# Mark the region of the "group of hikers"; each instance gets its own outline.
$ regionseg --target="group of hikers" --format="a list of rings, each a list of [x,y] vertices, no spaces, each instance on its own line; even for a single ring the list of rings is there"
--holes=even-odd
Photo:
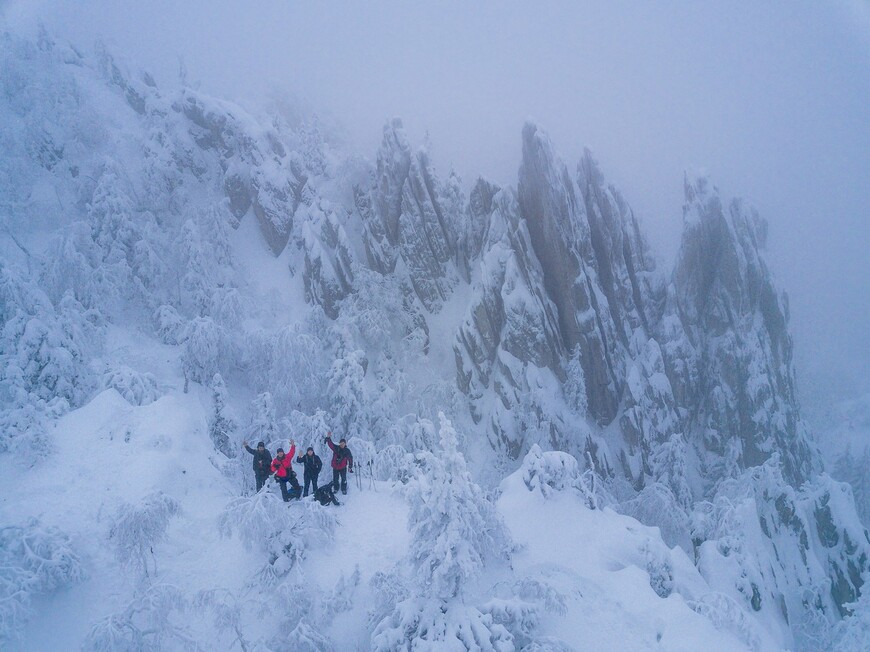
[[[347,495],[347,472],[353,473],[353,456],[343,437],[336,446],[331,438],[333,433],[329,432],[325,440],[332,452],[332,481],[318,487],[318,477],[322,468],[322,461],[310,445],[304,454],[296,458],[296,462],[303,465],[304,490],[300,485],[292,466],[293,457],[296,452],[296,443],[291,438],[289,452],[285,453],[284,448],[278,448],[274,459],[263,441],[258,442],[256,450],[251,448],[247,441],[243,442],[244,449],[253,456],[253,468],[258,492],[262,489],[270,476],[274,477],[280,487],[282,497],[285,502],[302,497],[307,497],[311,488],[315,499],[323,505],[340,505],[334,495],[340,489],[343,495]]]

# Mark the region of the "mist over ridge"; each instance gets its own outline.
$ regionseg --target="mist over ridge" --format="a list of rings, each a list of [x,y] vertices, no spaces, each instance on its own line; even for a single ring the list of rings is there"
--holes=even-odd
[[[496,17],[487,5],[468,13],[350,8],[342,19],[316,11],[220,9],[197,27],[201,6],[129,8],[129,18],[107,12],[100,26],[121,35],[136,17],[142,36],[81,49],[64,31],[87,41],[90,4],[48,11],[38,3],[5,6],[17,27],[0,36],[0,496],[2,565],[15,571],[0,588],[14,597],[0,608],[0,641],[48,649],[62,636],[88,649],[217,645],[268,650],[400,649],[430,638],[499,652],[652,645],[675,650],[713,640],[722,650],[861,650],[869,603],[864,586],[870,560],[867,403],[849,369],[860,369],[863,339],[843,335],[862,323],[818,308],[825,301],[861,313],[861,231],[826,230],[846,244],[824,262],[841,283],[827,292],[819,271],[801,295],[828,329],[814,332],[806,353],[819,368],[801,372],[800,313],[788,266],[811,273],[794,242],[821,252],[831,242],[803,211],[785,233],[782,215],[801,205],[861,205],[861,128],[817,149],[818,179],[798,192],[781,179],[806,180],[807,158],[765,148],[800,123],[790,120],[748,145],[727,101],[713,115],[719,131],[664,113],[686,139],[616,129],[595,117],[609,93],[638,87],[651,98],[639,115],[655,115],[669,78],[613,73],[636,69],[620,44],[598,53],[617,65],[586,69],[570,87],[601,92],[554,101],[552,79],[574,78],[560,57],[586,19],[614,15],[601,7],[562,13],[562,24],[511,5]],[[325,433],[346,438],[357,469],[338,505],[293,500],[272,481],[254,489],[249,443],[270,449],[312,446],[333,478],[334,446]],[[490,75],[476,113],[466,101],[469,82],[451,62],[468,62],[470,82],[484,69],[462,41],[432,68],[444,46],[431,35],[481,33],[480,52],[506,37],[477,29],[497,17],[540,38],[544,25],[559,48],[522,46],[502,63],[517,70],[516,86]],[[725,82],[744,90],[796,53],[772,48],[736,67],[728,49],[715,83],[689,76],[677,97],[695,98]],[[308,56],[274,58],[280,30],[263,31],[267,12],[275,19],[302,18]],[[760,36],[723,12],[694,10],[676,34],[721,22],[739,46]],[[221,58],[246,48],[213,49],[216,36],[247,35],[262,77]],[[709,173],[682,164],[680,151],[723,152]],[[840,128],[848,131],[860,84],[840,88]],[[518,88],[531,79],[545,109],[519,112]],[[314,101],[288,99],[257,86],[315,88]],[[798,393],[836,407],[814,425]],[[742,108],[768,118],[783,95],[757,105],[746,95]],[[850,192],[831,195],[830,151]],[[162,49],[146,43],[144,25],[165,22]],[[735,187],[764,187],[761,202],[740,199]],[[66,27],[27,28],[38,17],[69,20]],[[566,105],[592,111],[568,129]],[[283,58],[295,62],[297,79],[280,78]],[[674,220],[641,210],[644,195]],[[52,562],[34,566],[24,540]],[[489,105],[499,109],[486,126],[474,121]],[[182,65],[168,60],[190,36]],[[864,47],[855,34],[843,34],[842,47]],[[354,91],[357,104],[333,95],[339,87]],[[611,116],[627,127],[636,119],[633,111]],[[785,75],[773,85],[785,92],[796,79]],[[782,29],[801,31],[800,11]]]

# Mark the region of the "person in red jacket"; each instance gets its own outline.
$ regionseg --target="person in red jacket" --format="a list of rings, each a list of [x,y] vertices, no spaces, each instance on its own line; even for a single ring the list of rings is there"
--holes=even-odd
[[[337,446],[333,443],[330,430],[326,439],[326,443],[333,452],[331,464],[333,471],[333,483],[334,491],[338,491],[340,485],[342,494],[347,495],[347,485],[346,472],[353,473],[353,458],[350,449],[346,446],[346,441],[343,437]]]
[[[292,468],[292,459],[296,449],[294,440],[290,440],[290,447],[289,455],[285,455],[283,448],[277,448],[276,455],[271,464],[271,470],[279,484],[284,502],[289,502],[290,495],[287,489],[287,484],[289,481],[295,493],[299,488],[298,482]]]

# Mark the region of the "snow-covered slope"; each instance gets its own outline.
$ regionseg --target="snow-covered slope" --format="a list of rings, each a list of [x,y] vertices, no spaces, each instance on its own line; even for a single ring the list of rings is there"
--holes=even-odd
[[[254,649],[391,649],[444,636],[496,650],[626,646],[689,650],[701,639],[721,641],[724,649],[820,648],[861,592],[870,546],[848,488],[829,479],[796,404],[787,299],[779,294],[764,260],[765,223],[741,202],[724,202],[707,178],[686,180],[683,243],[673,272],[658,269],[633,211],[587,153],[572,173],[538,126],[526,125],[517,188],[476,180],[469,192],[454,173],[440,179],[425,151],[412,148],[398,119],[389,122],[373,164],[348,153],[311,118],[257,115],[189,88],[161,90],[147,74],[130,72],[101,47],[91,56],[42,36],[34,42],[5,33],[0,44],[0,451],[4,556],[2,633],[30,650],[71,638],[87,647],[237,647]],[[371,490],[354,492],[340,509],[324,510],[309,502],[286,507],[272,492],[252,496],[253,478],[240,442],[264,440],[272,451],[291,436],[325,454],[321,438],[329,429],[348,438]]]
[[[40,521],[30,529],[56,527],[64,531],[86,576],[46,596],[34,590],[31,605],[34,611],[19,643],[5,649],[144,649],[182,649],[188,640],[203,648],[312,649],[292,643],[307,636],[320,649],[367,649],[379,608],[389,607],[389,576],[410,555],[409,516],[402,483],[364,480],[362,492],[353,484],[341,507],[323,508],[308,501],[284,506],[275,490],[255,498],[242,498],[208,436],[204,403],[198,395],[174,390],[145,406],[132,406],[110,388],[57,422],[58,435],[40,463],[47,473],[6,465],[2,483],[4,523]],[[731,612],[718,614],[716,601],[728,599],[712,591],[681,548],[668,549],[656,530],[608,509],[592,510],[567,476],[556,477],[546,468],[553,460],[536,448],[522,468],[503,482],[497,508],[517,546],[510,567],[495,564],[468,593],[467,601],[511,631],[516,648],[537,642],[544,649],[582,649],[693,650],[705,640],[716,650],[773,649],[769,636],[734,604]],[[271,519],[298,521],[315,509],[319,520],[291,539],[299,557],[286,569],[263,549]],[[134,511],[138,530],[123,529]],[[148,541],[140,559],[136,536]]]

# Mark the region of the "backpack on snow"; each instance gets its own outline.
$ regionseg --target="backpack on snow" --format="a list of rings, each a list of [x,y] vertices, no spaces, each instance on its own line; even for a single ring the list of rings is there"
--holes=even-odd
[[[326,506],[331,504],[340,505],[340,504],[336,499],[331,484],[326,484],[317,489],[314,493],[314,497],[321,505]]]

